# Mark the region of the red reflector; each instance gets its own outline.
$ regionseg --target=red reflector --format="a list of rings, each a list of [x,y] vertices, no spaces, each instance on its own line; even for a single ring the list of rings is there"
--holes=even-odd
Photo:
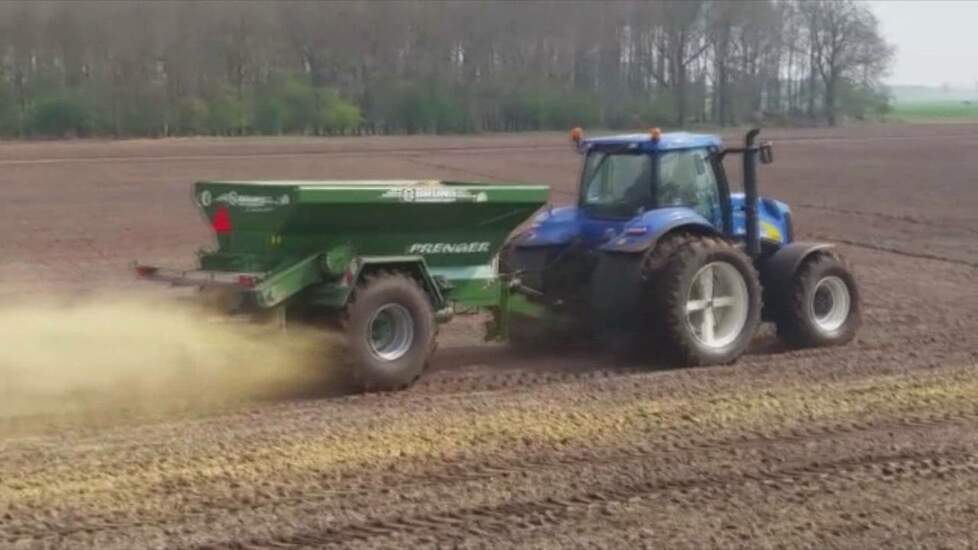
[[[240,275],[238,278],[238,285],[243,287],[252,288],[256,286],[256,280],[254,277],[246,275]]]
[[[212,227],[216,233],[221,234],[230,233],[232,230],[232,225],[229,211],[226,206],[221,206],[216,209],[212,223]]]
[[[144,266],[140,265],[135,267],[136,274],[140,277],[148,277],[154,274],[158,269],[154,267],[148,266]]]

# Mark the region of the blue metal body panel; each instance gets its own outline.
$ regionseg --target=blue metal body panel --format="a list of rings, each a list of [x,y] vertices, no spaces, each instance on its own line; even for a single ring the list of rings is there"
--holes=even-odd
[[[541,213],[534,218],[531,228],[518,239],[517,246],[526,247],[553,246],[568,244],[573,241],[580,241],[588,247],[610,251],[635,252],[647,249],[662,235],[681,226],[695,226],[704,232],[719,233],[712,224],[692,209],[685,207],[671,207],[647,211],[632,219],[603,218],[589,217],[584,211],[574,207],[562,207]]]
[[[561,207],[536,215],[530,229],[518,239],[517,247],[556,246],[580,240],[587,246],[609,251],[638,252],[648,249],[664,234],[680,227],[687,226],[706,233],[722,234],[723,228],[717,227],[691,208],[685,207],[671,207],[647,211],[631,219],[611,219],[590,217],[576,207]],[[781,246],[791,242],[791,231],[789,227],[789,207],[782,202],[763,197],[759,202],[759,232],[762,240],[773,245]],[[727,236],[738,240],[745,238],[746,228],[744,210],[744,198],[742,194],[731,194],[733,233]]]
[[[582,233],[581,226],[581,216],[577,207],[558,207],[541,213],[533,218],[531,229],[520,236],[517,242],[517,246],[550,246],[566,244],[576,239]]]
[[[790,209],[787,204],[770,198],[761,197],[758,202],[758,228],[761,240],[773,244],[782,245],[790,243],[792,238],[789,222]],[[744,239],[746,233],[746,217],[744,212],[745,198],[742,193],[731,193],[731,199],[733,230],[732,238]]]
[[[669,207],[648,211],[631,220],[627,221],[616,235],[600,246],[602,251],[632,253],[641,252],[650,248],[665,234],[675,229],[682,227],[705,233],[719,234],[720,230],[699,214],[689,207]]]
[[[720,221],[711,222],[689,207],[669,207],[646,211],[631,219],[593,217],[577,207],[561,207],[548,210],[537,215],[532,222],[532,227],[518,238],[516,245],[522,247],[557,246],[578,242],[589,248],[615,252],[641,252],[653,246],[660,237],[672,230],[685,226],[701,232],[721,234],[725,232]],[[659,140],[653,140],[650,134],[631,134],[593,138],[582,141],[580,147],[583,152],[596,147],[623,147],[651,154],[664,151],[697,148],[720,148],[720,138],[714,135],[677,132],[662,134]],[[778,247],[791,243],[790,208],[785,203],[761,197],[758,204],[759,232],[763,241]],[[725,236],[736,239],[744,239],[746,234],[745,199],[743,193],[734,193],[730,196],[732,219],[732,233]]]

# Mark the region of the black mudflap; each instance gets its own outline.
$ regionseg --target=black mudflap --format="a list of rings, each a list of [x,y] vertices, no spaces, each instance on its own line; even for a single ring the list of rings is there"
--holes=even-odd
[[[643,254],[601,252],[597,259],[597,263],[590,281],[590,306],[592,321],[595,333],[601,335],[611,334],[622,335],[639,332],[641,323],[641,307],[643,295],[642,266]]]

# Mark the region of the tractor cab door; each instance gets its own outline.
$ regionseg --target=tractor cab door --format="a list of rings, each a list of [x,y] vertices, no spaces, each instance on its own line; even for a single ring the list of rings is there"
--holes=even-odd
[[[581,227],[581,236],[588,245],[600,244],[619,232],[627,222],[651,207],[654,201],[652,190],[653,186],[654,162],[653,156],[639,151],[617,150],[592,150],[588,155],[584,164],[579,205],[584,215]]]
[[[729,195],[722,169],[718,170],[714,152],[706,148],[696,148],[662,152],[657,155],[658,170],[655,188],[655,203],[658,208],[681,206],[689,207],[705,218],[719,230],[724,231],[727,227],[728,216],[724,209],[729,202]]]

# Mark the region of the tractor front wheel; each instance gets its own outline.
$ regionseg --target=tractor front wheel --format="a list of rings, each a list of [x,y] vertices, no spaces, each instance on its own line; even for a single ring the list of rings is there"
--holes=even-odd
[[[421,375],[434,349],[437,327],[431,302],[421,286],[411,277],[396,273],[369,274],[357,288],[347,308],[345,328],[352,379],[358,386],[365,391],[386,391],[403,389],[411,384]]]
[[[747,349],[760,322],[761,292],[757,274],[749,258],[738,248],[723,239],[708,237],[677,236],[681,241],[661,243],[670,254],[668,258],[650,258],[649,265],[662,266],[648,276],[652,303],[645,314],[653,316],[649,325],[655,327],[660,347],[673,360],[685,366],[724,364],[735,361]]]
[[[778,305],[777,329],[779,337],[793,348],[842,345],[853,339],[861,323],[859,292],[851,268],[838,254],[822,252],[806,260],[795,274],[790,291],[784,303]]]

